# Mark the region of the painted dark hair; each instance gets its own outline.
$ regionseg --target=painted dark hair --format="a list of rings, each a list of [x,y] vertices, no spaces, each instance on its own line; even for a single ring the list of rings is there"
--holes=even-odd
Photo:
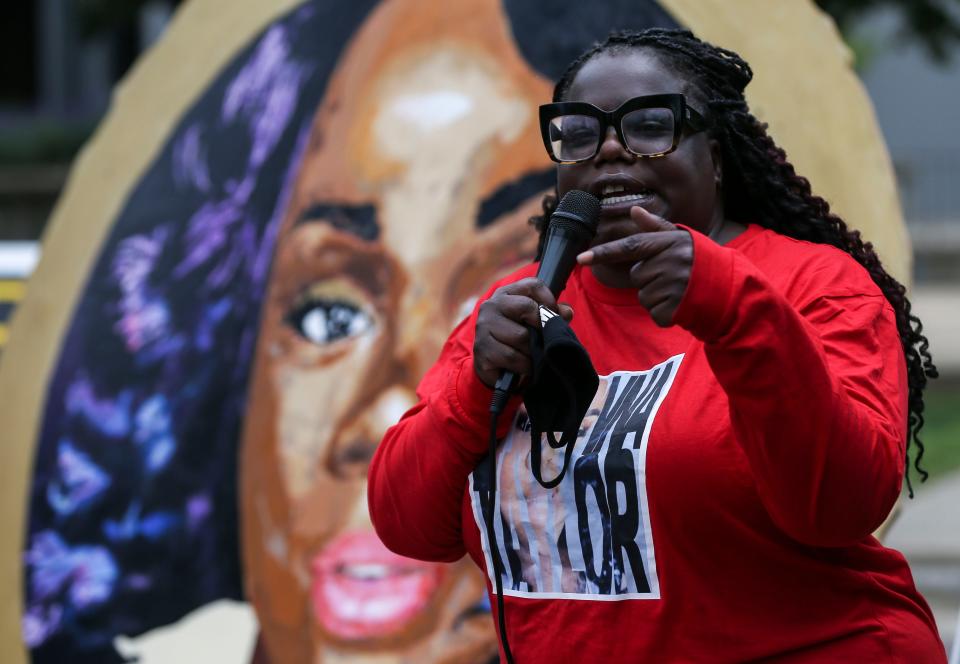
[[[743,92],[752,78],[752,68],[737,53],[704,42],[687,30],[654,28],[645,30],[615,32],[583,53],[570,64],[555,86],[553,100],[562,101],[583,65],[600,54],[613,55],[639,49],[651,51],[692,85],[694,99],[705,107],[711,125],[710,134],[720,145],[724,170],[722,193],[725,215],[733,221],[758,224],[792,238],[836,247],[847,253],[866,269],[893,308],[907,364],[909,389],[906,456],[908,495],[914,496],[909,474],[911,445],[917,449],[914,467],[924,481],[928,474],[920,465],[924,449],[919,433],[924,423],[923,391],[929,379],[937,376],[921,322],[912,312],[905,288],[884,269],[874,248],[832,211],[824,199],[812,193],[809,181],[796,173],[784,150],[775,143],[766,128],[750,111]],[[556,195],[546,195],[543,205],[543,216],[534,217],[531,222],[541,234],[541,244],[546,223],[556,206]]]
[[[123,662],[112,643],[116,635],[134,636],[177,620],[194,609],[219,599],[244,598],[238,546],[237,451],[263,296],[288,195],[315,113],[341,52],[373,5],[373,0],[343,6],[315,1],[294,9],[255,37],[223,70],[180,119],[156,159],[137,182],[104,241],[76,307],[48,388],[37,445],[24,558],[25,587],[22,632],[33,662]]]

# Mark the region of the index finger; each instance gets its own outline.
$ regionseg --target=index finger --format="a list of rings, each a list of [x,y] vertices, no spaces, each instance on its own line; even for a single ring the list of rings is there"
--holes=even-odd
[[[677,226],[666,219],[649,211],[642,207],[638,206],[633,206],[630,210],[630,216],[640,231],[645,232],[666,231],[677,230]]]
[[[640,261],[655,256],[675,242],[675,231],[664,231],[642,232],[595,246],[577,256],[578,263],[586,265]]]

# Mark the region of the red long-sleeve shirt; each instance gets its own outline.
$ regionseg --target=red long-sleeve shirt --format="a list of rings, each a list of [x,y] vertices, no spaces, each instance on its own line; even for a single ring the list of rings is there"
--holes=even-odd
[[[503,562],[507,633],[516,662],[741,662],[770,658],[785,662],[943,662],[946,657],[927,604],[917,592],[904,558],[872,537],[899,495],[904,467],[907,373],[892,308],[861,266],[835,248],[797,241],[753,225],[723,247],[694,231],[694,262],[687,290],[670,328],[657,327],[631,290],[606,288],[585,268],[576,268],[561,298],[574,308],[573,327],[601,377],[601,387],[585,420],[567,476],[556,490],[544,490],[531,478],[525,413],[515,397],[500,425],[496,538]],[[471,363],[476,311],[456,328],[417,391],[421,401],[387,432],[369,468],[369,506],[376,530],[387,546],[406,557],[453,562],[466,553],[490,575],[489,550],[479,502],[485,480],[491,390],[477,379]],[[494,286],[536,274],[532,265]],[[547,479],[559,468],[545,446]]]

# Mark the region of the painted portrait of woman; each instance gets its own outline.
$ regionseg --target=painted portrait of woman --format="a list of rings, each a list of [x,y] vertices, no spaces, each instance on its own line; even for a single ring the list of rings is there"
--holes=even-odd
[[[528,260],[536,246],[527,224],[552,176],[543,163],[534,130],[537,96],[546,94],[547,82],[530,68],[510,41],[505,18],[495,3],[465,3],[443,10],[449,26],[440,42],[425,17],[435,4],[385,5],[370,18],[343,57],[317,114],[279,233],[272,273],[266,290],[248,397],[247,420],[241,447],[241,497],[246,590],[256,607],[268,652],[275,661],[325,661],[333,655],[392,652],[398,661],[485,662],[496,655],[481,579],[466,559],[452,565],[427,564],[393,555],[378,541],[366,511],[366,466],[387,425],[415,403],[414,388],[454,325],[470,311],[474,300],[492,277]]]
[[[7,559],[17,566],[17,628],[31,662],[119,662],[131,655],[117,641],[175,626],[197,609],[225,599],[251,604],[256,617],[257,662],[489,662],[497,652],[484,579],[468,559],[449,565],[426,564],[392,555],[375,537],[366,510],[366,466],[385,429],[415,402],[414,389],[446,338],[491,282],[531,259],[537,239],[528,222],[555,185],[537,130],[537,112],[567,60],[615,26],[636,28],[708,22],[682,2],[559,3],[549,15],[533,3],[493,0],[328,3],[314,0],[287,4],[248,39],[179,114],[110,221],[68,314],[36,406],[21,416],[36,418],[27,467],[20,548]],[[217,0],[197,0],[187,16],[216,17]],[[198,649],[184,641],[182,662]],[[17,327],[7,352],[17,353]]]

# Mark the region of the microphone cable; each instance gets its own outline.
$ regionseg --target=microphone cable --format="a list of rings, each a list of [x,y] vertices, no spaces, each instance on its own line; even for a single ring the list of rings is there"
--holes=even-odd
[[[504,609],[502,577],[503,564],[495,537],[494,521],[496,508],[497,476],[497,426],[499,418],[510,396],[510,392],[498,386],[494,391],[489,410],[491,415],[488,468],[489,472],[488,503],[485,517],[488,545],[490,549],[493,570],[500,637],[506,659],[509,664],[514,664],[507,636]]]

